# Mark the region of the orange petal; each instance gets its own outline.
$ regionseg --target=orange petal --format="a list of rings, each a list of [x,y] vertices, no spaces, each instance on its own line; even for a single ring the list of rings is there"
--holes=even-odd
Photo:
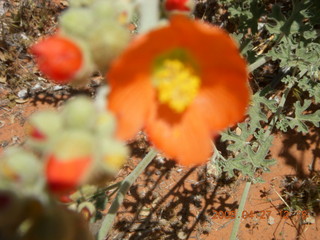
[[[145,130],[154,146],[163,152],[167,157],[175,159],[180,164],[187,166],[192,166],[204,163],[208,160],[212,151],[211,139],[211,135],[207,127],[201,119],[196,114],[189,110],[188,110],[183,114],[179,115],[174,113],[167,107],[162,105],[155,109],[148,122]]]
[[[194,111],[203,117],[206,121],[206,125],[214,132],[222,130],[235,124],[236,122],[241,121],[246,113],[246,109],[249,103],[250,95],[249,87],[247,83],[242,82],[242,78],[237,74],[229,72],[222,73],[217,75],[219,79],[214,81],[211,85],[207,84],[202,87],[198,95],[190,107]]]
[[[178,38],[179,47],[187,50],[193,58],[194,57],[199,66],[200,70],[203,72],[214,72],[214,69],[230,69],[241,72],[246,71],[246,62],[240,57],[238,47],[232,38],[223,30],[217,27],[198,21],[192,21],[184,16],[180,15],[176,15],[171,18],[171,23],[174,34],[171,38]]]
[[[111,86],[111,91],[108,98],[108,106],[110,110],[114,113],[117,119],[117,132],[116,134],[119,139],[126,140],[132,139],[143,127],[146,118],[151,105],[153,101],[154,95],[153,89],[150,82],[144,75],[140,77],[135,77],[138,79],[132,79],[132,82],[129,84],[124,83]]]

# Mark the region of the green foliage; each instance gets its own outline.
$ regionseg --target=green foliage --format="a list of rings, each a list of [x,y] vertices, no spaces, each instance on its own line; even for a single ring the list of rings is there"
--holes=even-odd
[[[299,101],[298,101],[294,103],[295,113],[295,117],[290,119],[289,124],[290,128],[295,129],[293,128],[297,127],[297,131],[305,133],[309,133],[308,132],[309,129],[305,122],[310,122],[314,124],[315,126],[319,127],[320,117],[320,109],[315,112],[311,114],[304,114],[304,112],[308,109],[311,104],[311,100],[305,100],[304,104],[302,106]]]
[[[265,34],[266,39],[273,34],[274,38],[265,54],[259,56],[271,59],[279,64],[280,69],[287,69],[286,74],[282,74],[280,78],[275,78],[265,89],[260,89],[253,95],[246,122],[238,124],[235,129],[229,129],[222,133],[221,141],[226,143],[226,157],[218,153],[213,160],[220,172],[225,171],[230,177],[235,176],[238,171],[255,183],[263,181],[257,175],[257,171],[269,172],[269,167],[277,161],[268,158],[269,150],[272,144],[272,133],[275,128],[283,132],[293,129],[299,132],[308,133],[311,126],[319,127],[320,115],[319,105],[320,101],[320,83],[319,79],[320,71],[320,39],[315,26],[320,23],[320,1],[302,0],[293,0],[291,5],[284,5],[285,2],[279,2],[280,5],[274,4],[271,11],[267,14],[262,1],[248,0],[243,1],[231,0],[223,0],[223,5],[227,8],[230,15],[230,21],[235,25],[240,24],[232,35],[239,43],[242,54],[251,62],[258,57],[253,52],[254,34],[250,38],[247,34],[249,27],[253,33]],[[258,29],[257,20],[261,17],[267,19],[262,29]],[[297,101],[287,101],[288,97]],[[278,86],[283,89],[275,89],[274,86]],[[258,6],[255,10],[252,6]],[[255,22],[250,21],[255,18]]]
[[[225,1],[221,1],[228,9],[228,10],[230,14],[231,20],[236,26],[237,24],[237,31],[240,32],[244,32],[249,28],[251,29],[252,33],[256,33],[258,30],[258,20],[263,13],[265,13],[264,8],[264,7],[261,0],[223,0]]]
[[[275,46],[268,52],[267,56],[270,56],[274,60],[280,60],[280,66],[294,67],[302,71],[306,71],[309,76],[315,78],[317,77],[320,66],[318,59],[320,58],[320,47],[318,35],[311,22],[319,24],[320,20],[317,16],[320,11],[320,7],[317,1],[294,1],[292,13],[288,18],[282,13],[279,5],[274,5],[271,13],[269,16],[269,22],[266,26],[266,28],[270,34],[274,34],[277,36],[279,44]]]
[[[253,97],[252,105],[249,110],[250,121],[238,124],[237,129],[233,130],[229,129],[222,133],[221,141],[224,141],[228,143],[227,149],[231,156],[227,161],[220,161],[220,168],[227,172],[230,177],[235,175],[235,170],[241,171],[242,174],[247,176],[254,182],[260,182],[263,180],[255,177],[256,170],[260,169],[266,172],[270,171],[269,167],[275,163],[274,159],[268,159],[269,148],[272,144],[273,137],[269,134],[268,130],[264,130],[261,124],[265,124],[269,122],[265,112],[268,110],[275,112],[277,108],[275,100],[269,100],[258,92]]]

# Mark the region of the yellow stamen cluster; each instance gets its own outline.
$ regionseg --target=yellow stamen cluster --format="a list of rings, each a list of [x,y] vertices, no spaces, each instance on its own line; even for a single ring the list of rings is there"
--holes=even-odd
[[[201,80],[192,67],[177,59],[165,59],[155,70],[153,76],[153,83],[158,92],[158,99],[161,103],[166,104],[173,110],[179,113],[183,112],[190,104],[194,99],[199,91]]]

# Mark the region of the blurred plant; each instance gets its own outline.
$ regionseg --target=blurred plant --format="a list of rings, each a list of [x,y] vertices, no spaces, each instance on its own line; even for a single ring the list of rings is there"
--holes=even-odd
[[[94,104],[92,100],[86,97],[78,97],[68,101],[61,112],[45,111],[36,113],[30,117],[29,136],[27,140],[25,149],[16,147],[6,149],[4,155],[0,157],[0,239],[15,239],[19,236],[24,239],[92,239],[85,225],[80,221],[80,217],[68,211],[57,204],[52,194],[69,199],[71,209],[73,203],[77,204],[76,210],[88,220],[95,214],[95,206],[88,197],[102,192],[96,186],[108,184],[117,173],[128,157],[128,150],[124,143],[114,139],[115,125],[115,119],[111,113],[106,111],[105,107],[101,108],[100,104]],[[7,218],[7,214],[12,214],[12,221],[2,224]],[[80,188],[81,194],[81,198],[76,190]],[[94,184],[95,186],[84,186],[84,184]],[[68,197],[70,191],[75,193]],[[11,213],[14,207],[16,214]],[[55,228],[54,232],[48,229]]]
[[[83,214],[88,219],[96,213],[91,196],[101,193],[98,188],[83,184],[100,184],[117,173],[128,155],[128,150],[114,135],[122,139],[132,139],[138,131],[144,128],[152,144],[166,155],[185,165],[196,165],[206,162],[212,152],[211,139],[221,131],[240,121],[245,121],[222,132],[220,141],[227,145],[223,154],[213,145],[214,152],[210,162],[217,171],[217,177],[225,171],[229,177],[241,176],[247,179],[230,239],[236,239],[242,213],[251,184],[262,182],[261,173],[270,171],[270,166],[276,162],[268,156],[273,139],[272,134],[276,129],[285,132],[290,128],[306,134],[313,126],[319,127],[320,113],[318,106],[320,100],[319,65],[320,44],[319,40],[320,6],[319,1],[303,0],[284,1],[269,8],[264,0],[222,0],[220,5],[227,13],[221,25],[227,28],[238,43],[241,53],[248,60],[254,91],[248,111],[248,117],[244,119],[246,108],[249,103],[250,91],[247,83],[248,71],[236,45],[225,32],[218,28],[181,16],[181,10],[190,13],[193,7],[185,5],[190,1],[163,0],[163,7],[171,17],[170,21],[164,21],[159,25],[159,1],[99,0],[71,0],[69,9],[64,12],[59,21],[60,30],[55,35],[47,38],[34,45],[31,50],[36,57],[40,69],[57,83],[78,86],[85,85],[94,70],[99,70],[107,76],[111,88],[108,105],[115,115],[105,111],[104,101],[97,110],[90,99],[82,98],[70,100],[61,113],[48,112],[35,114],[30,120],[30,137],[26,144],[34,153],[18,149],[8,150],[0,162],[0,189],[9,189],[14,192],[0,198],[0,210],[5,211],[12,198],[20,200],[31,198],[48,186],[48,190],[58,193],[68,193],[83,185],[81,189],[66,198],[70,206]],[[98,240],[105,239],[126,193],[131,185],[156,155],[156,150],[152,149],[131,173],[120,183],[113,186],[117,194],[97,236]],[[43,226],[35,220],[25,222],[18,212],[12,226],[31,239]],[[137,5],[140,9],[140,30],[142,34],[131,41],[127,26]],[[35,219],[43,219],[44,230],[53,222],[58,221],[49,208],[41,212]],[[266,78],[266,71],[258,67],[273,60],[275,77],[270,81]],[[43,204],[48,204],[48,197],[37,198]],[[57,216],[67,219],[62,211],[57,209]],[[256,81],[256,76],[265,76],[262,81]],[[55,235],[55,239],[64,239]]]
[[[26,240],[60,239],[63,240],[94,240],[85,221],[80,215],[63,207],[53,202],[41,202],[35,197],[20,196],[10,191],[6,191],[0,190],[0,239],[5,240],[19,239]]]
[[[104,110],[100,111],[88,97],[78,97],[68,101],[60,113],[49,111],[45,111],[34,114],[30,119],[30,137],[27,141],[26,144],[38,150],[45,162],[45,174],[48,185],[51,191],[69,191],[85,183],[96,183],[102,182],[111,175],[116,174],[125,161],[128,155],[128,150],[123,143],[114,139],[114,132],[116,126],[115,119],[112,114]]]
[[[119,55],[122,50],[128,45],[130,38],[130,33],[127,27],[132,17],[133,11],[133,4],[127,0],[120,0],[116,1],[110,0],[98,0],[94,1],[72,1],[69,8],[59,17],[59,32],[54,36],[49,37],[32,46],[30,51],[36,58],[40,70],[55,83],[62,84],[70,84],[76,87],[81,87],[87,84],[93,71],[98,70],[105,73],[112,60]]]

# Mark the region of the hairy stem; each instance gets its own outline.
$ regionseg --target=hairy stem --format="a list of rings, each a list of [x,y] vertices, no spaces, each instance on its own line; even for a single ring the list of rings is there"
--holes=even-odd
[[[131,186],[135,181],[137,178],[145,169],[153,159],[156,156],[157,152],[155,149],[152,149],[137,166],[121,183],[119,190],[108,212],[103,221],[100,229],[97,235],[96,239],[99,240],[104,240],[105,238],[112,226],[116,215],[120,206],[121,206],[125,196]]]
[[[248,196],[249,191],[251,186],[251,181],[247,181],[243,192],[242,195],[239,206],[236,216],[234,224],[232,230],[230,238],[230,240],[236,240],[237,235],[240,224],[240,223],[242,216],[243,211],[245,206],[246,200]]]

